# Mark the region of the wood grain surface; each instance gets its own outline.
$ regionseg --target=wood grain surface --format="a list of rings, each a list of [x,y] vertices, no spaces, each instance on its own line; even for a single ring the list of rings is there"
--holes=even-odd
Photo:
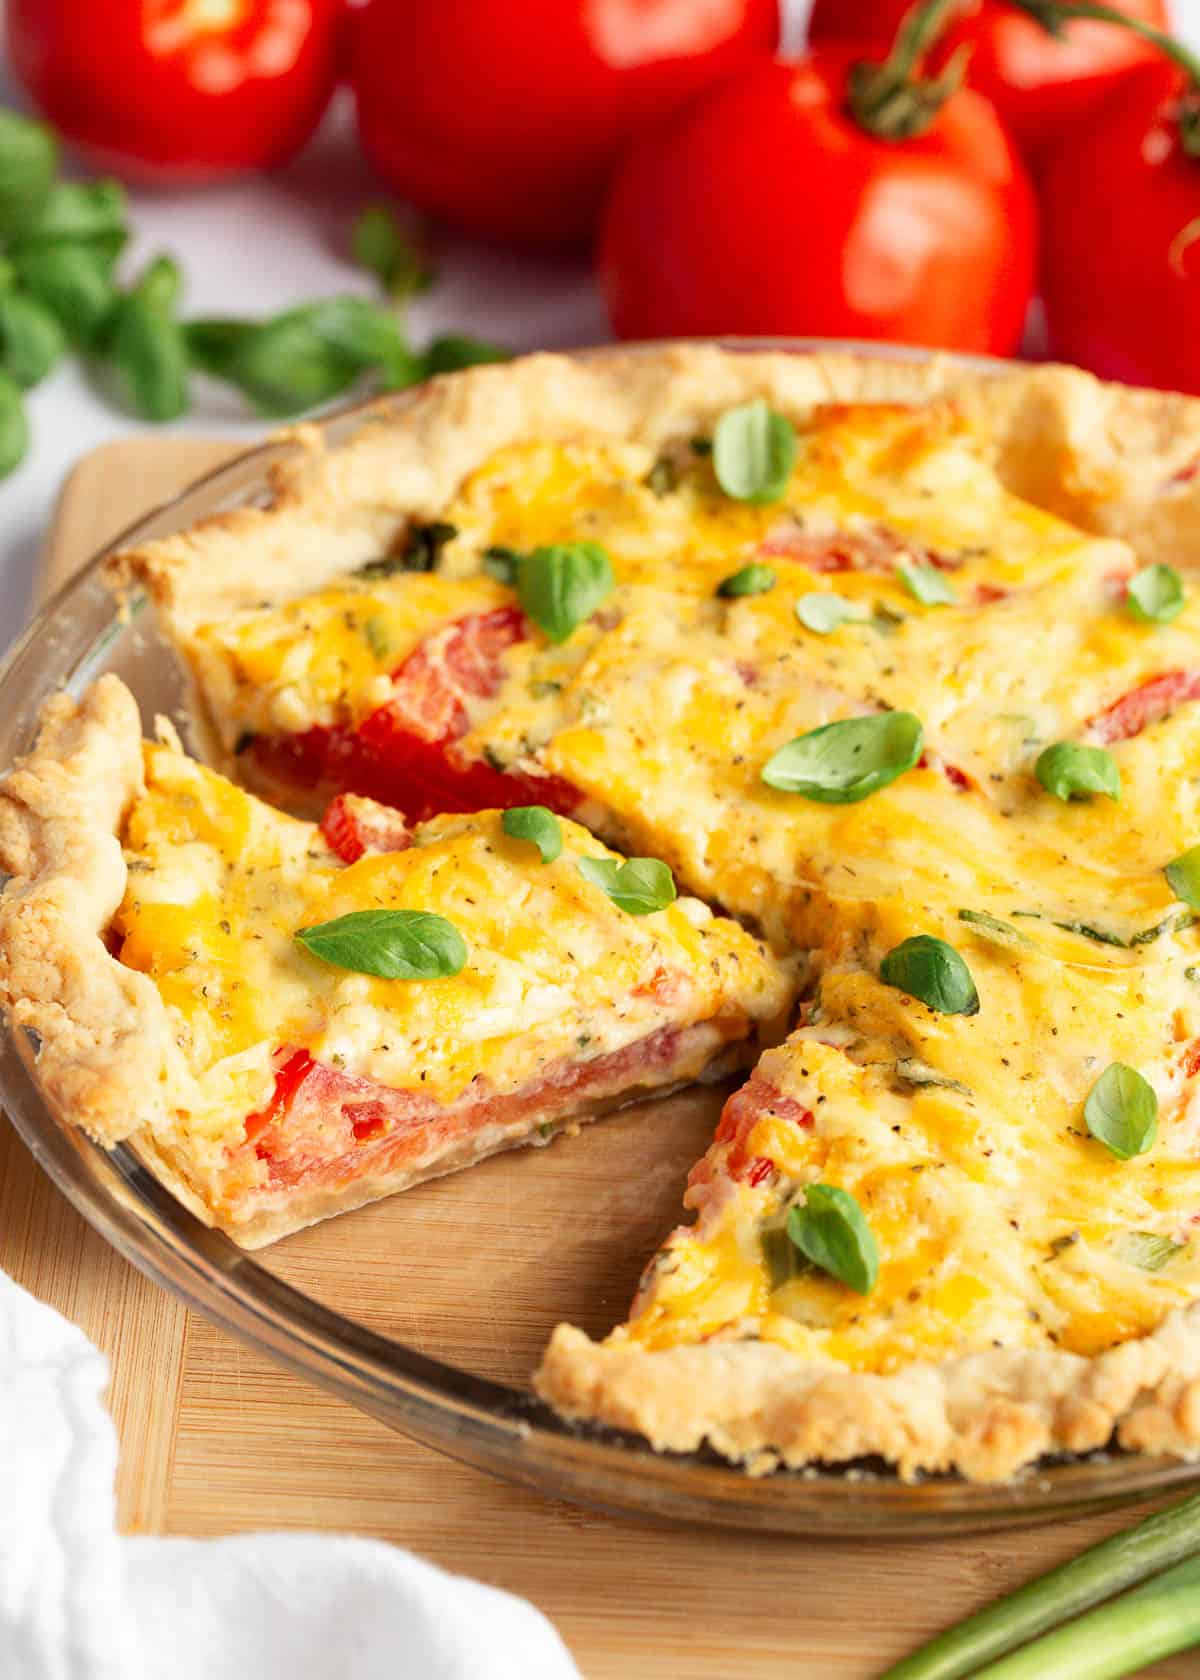
[[[526,1595],[555,1619],[588,1680],[761,1680],[865,1680],[931,1632],[1140,1514],[1128,1511],[1014,1534],[925,1542],[813,1542],[644,1526],[540,1499],[433,1454],[253,1354],[149,1284],[106,1247],[46,1182],[6,1124],[0,1124],[0,1267],[81,1325],[109,1355],[114,1373],[109,1397],[121,1440],[118,1509],[123,1528],[202,1536],[260,1528],[357,1531],[411,1547],[443,1565]],[[269,1262],[291,1281],[435,1352],[481,1360],[490,1374],[519,1377],[551,1318],[567,1311],[597,1328],[616,1316],[650,1242],[678,1205],[678,1171],[713,1122],[715,1096],[657,1104],[653,1138],[635,1111],[599,1126],[589,1136],[453,1178],[278,1245]],[[227,445],[174,437],[107,445],[70,477],[49,537],[44,578],[54,584],[141,512],[217,462]],[[574,1219],[566,1242],[550,1247],[558,1206],[603,1204],[606,1227],[624,1239],[594,1252]],[[621,1201],[622,1163],[639,1148],[661,1170]],[[1162,1680],[1200,1680],[1200,1656],[1185,1656],[1148,1670]]]

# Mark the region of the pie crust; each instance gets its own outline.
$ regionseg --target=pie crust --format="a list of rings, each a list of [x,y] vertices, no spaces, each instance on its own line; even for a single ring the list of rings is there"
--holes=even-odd
[[[375,404],[349,444],[329,453],[311,427],[284,434],[291,451],[276,471],[271,505],[222,514],[179,536],[116,556],[108,570],[118,588],[143,584],[181,644],[199,624],[261,599],[284,601],[307,593],[397,544],[410,521],[435,518],[478,464],[506,445],[533,439],[612,439],[663,446],[709,428],[731,405],[758,397],[798,419],[815,404],[953,400],[987,439],[998,475],[1011,491],[1093,533],[1126,540],[1143,560],[1186,565],[1200,544],[1200,401],[1104,384],[1077,370],[826,354],[759,353],[688,345],[566,358],[547,354],[437,380],[414,396]],[[600,1347],[566,1325],[557,1330],[536,1381],[540,1393],[567,1416],[638,1430],[661,1450],[692,1451],[706,1442],[752,1471],[882,1454],[904,1474],[954,1469],[973,1479],[1001,1480],[1046,1452],[1098,1449],[1112,1438],[1137,1451],[1200,1455],[1200,1301],[1171,1311],[1154,1332],[1091,1357],[1052,1349],[993,1349],[876,1374],[810,1361],[771,1343],[722,1341],[650,1351],[618,1333]],[[19,881],[0,909],[0,979],[14,1019],[42,1035],[41,1079],[65,1112],[113,1142],[128,1135],[137,1104],[168,1062],[143,977],[118,971],[99,976],[78,935],[105,923],[120,896],[120,858],[112,833],[139,774],[119,693],[106,678],[77,713],[65,700],[54,710],[48,758],[17,771],[0,811],[0,852]]]

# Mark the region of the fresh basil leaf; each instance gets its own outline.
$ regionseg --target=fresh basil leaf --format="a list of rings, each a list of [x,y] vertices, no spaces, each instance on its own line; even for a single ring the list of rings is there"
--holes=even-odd
[[[923,749],[923,729],[913,713],[893,711],[829,723],[789,742],[775,752],[761,771],[761,779],[769,786],[823,803],[849,803],[858,801],[883,788],[915,765]]]
[[[1131,614],[1143,623],[1168,624],[1182,612],[1186,601],[1182,578],[1176,569],[1166,563],[1150,564],[1138,571],[1128,582],[1126,602]]]
[[[522,562],[523,557],[518,551],[499,545],[492,545],[485,550],[481,563],[482,569],[486,574],[510,587],[514,585]]]
[[[35,218],[21,229],[20,243],[75,242],[119,238],[123,243],[127,236],[127,195],[121,183],[111,177],[82,181],[62,181],[53,186]]]
[[[1153,1145],[1157,1131],[1157,1097],[1153,1088],[1136,1069],[1115,1061],[1109,1065],[1093,1086],[1086,1100],[1084,1116],[1088,1131],[1118,1159],[1126,1160],[1147,1152]]]
[[[778,1289],[795,1277],[811,1270],[811,1264],[791,1239],[785,1222],[765,1225],[760,1229],[759,1238],[763,1261],[769,1277],[771,1290]]]
[[[35,299],[22,292],[8,290],[0,292],[0,368],[21,387],[28,388],[38,384],[54,367],[65,350],[65,336],[56,316]]]
[[[113,309],[116,297],[107,260],[89,244],[52,243],[47,245],[34,245],[14,251],[12,259],[19,283],[29,295],[51,311],[71,339],[81,346],[88,347],[95,343]]]
[[[634,857],[621,862],[608,858],[583,858],[578,860],[578,869],[585,879],[601,889],[620,908],[631,915],[642,915],[662,910],[677,897],[671,870],[658,859]]]
[[[796,455],[796,440],[793,427],[785,417],[771,410],[764,400],[759,399],[731,409],[719,418],[713,433],[713,468],[718,483],[723,491],[733,499],[762,504],[779,500],[786,490]]]
[[[502,362],[511,359],[512,351],[490,342],[459,334],[445,334],[434,339],[426,349],[422,358],[427,376],[431,376],[459,371],[473,366]]]
[[[1063,801],[1100,793],[1118,801],[1120,795],[1120,773],[1115,759],[1104,748],[1063,741],[1055,743],[1042,751],[1035,764],[1036,777],[1046,791]]]
[[[6,476],[18,466],[27,452],[29,443],[29,430],[21,389],[10,376],[0,371],[0,477]]]
[[[255,323],[247,320],[223,317],[196,318],[184,323],[185,336],[192,362],[200,369],[217,377],[227,377],[227,371],[238,349],[255,332]]]
[[[186,341],[181,326],[170,313],[150,302],[135,290],[118,302],[107,343],[109,355],[124,384],[129,400],[137,413],[150,421],[164,422],[175,418],[187,409],[189,401],[188,379],[189,361]]]
[[[880,1263],[877,1243],[858,1202],[851,1194],[835,1186],[816,1183],[804,1186],[804,1206],[793,1206],[788,1216],[787,1233],[796,1247],[811,1263],[862,1295],[869,1294],[876,1282]]]
[[[351,912],[332,921],[299,929],[294,937],[309,953],[334,966],[393,980],[424,980],[457,975],[464,967],[469,953],[459,929],[437,914],[407,910],[375,909]]]
[[[1181,854],[1165,866],[1164,874],[1173,892],[1178,899],[1193,909],[1200,910],[1200,844]]]
[[[723,579],[715,591],[721,598],[734,598],[765,593],[774,587],[777,575],[772,567],[759,563],[750,563]]]
[[[0,109],[0,238],[11,240],[35,222],[48,199],[58,166],[58,144],[50,128],[7,109]]]
[[[980,1005],[977,991],[969,969],[960,954],[946,942],[930,935],[917,935],[905,940],[886,955],[880,965],[880,977],[884,983],[920,1000],[939,1013],[973,1015],[979,1011]]]
[[[1177,1242],[1166,1236],[1146,1231],[1132,1230],[1122,1234],[1116,1246],[1117,1257],[1124,1262],[1146,1271],[1155,1272],[1162,1270],[1174,1256],[1190,1246],[1185,1242]]]
[[[392,312],[356,295],[341,295],[318,300],[296,311],[327,344],[359,369],[365,370],[380,364],[393,364],[411,354],[397,318]]]
[[[948,580],[935,566],[909,561],[902,558],[896,561],[895,570],[908,592],[922,604],[931,606],[936,605],[957,604],[958,596]]]
[[[823,635],[831,634],[846,622],[861,621],[862,615],[854,605],[844,597],[832,592],[813,592],[800,597],[795,604],[795,614],[800,623],[812,632]]]
[[[1009,923],[986,912],[960,908],[957,918],[968,925],[976,936],[991,943],[1014,948],[1032,950],[1036,948],[1033,942]]]
[[[582,542],[566,545],[545,546],[535,549],[521,564],[517,580],[518,599],[525,614],[538,625],[554,644],[565,642],[579,625],[590,617],[615,587],[615,578],[608,554],[600,544]]]
[[[395,298],[402,299],[429,289],[436,276],[428,254],[406,228],[390,205],[380,203],[366,206],[356,219],[351,234],[352,255],[357,264],[376,275],[384,289]]]
[[[182,286],[182,274],[178,264],[168,256],[160,254],[146,267],[133,288],[134,293],[148,305],[169,314],[173,312],[177,304]]]
[[[529,842],[536,846],[543,865],[552,862],[562,853],[563,845],[561,825],[554,813],[544,806],[511,807],[503,813],[501,825],[504,833],[513,838]]]
[[[339,319],[330,306],[317,313],[307,304],[260,322],[217,318],[188,323],[187,340],[193,360],[209,373],[235,384],[255,407],[267,415],[290,415],[327,402],[348,389],[363,369],[359,354],[350,352],[324,329]]]

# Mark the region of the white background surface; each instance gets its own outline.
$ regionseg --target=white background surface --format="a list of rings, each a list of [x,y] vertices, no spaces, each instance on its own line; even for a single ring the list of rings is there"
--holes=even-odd
[[[123,273],[134,273],[146,258],[163,249],[179,259],[186,276],[185,313],[265,314],[310,297],[338,291],[372,289],[346,256],[348,229],[362,203],[386,196],[356,152],[351,116],[341,102],[308,150],[284,172],[202,192],[134,195],[130,214],[137,234],[124,258]],[[496,340],[517,351],[598,342],[609,335],[586,262],[545,262],[450,240],[439,248],[440,283],[411,307],[413,340],[420,345],[436,331],[456,329]],[[24,623],[34,567],[55,496],[66,473],[82,454],[113,438],[146,429],[94,390],[78,361],[70,358],[28,398],[33,445],[23,467],[0,484],[0,649]],[[198,382],[194,410],[167,429],[253,440],[265,430],[230,392]],[[1179,33],[1200,48],[1200,0],[1173,0]],[[23,104],[0,65],[0,103]],[[793,36],[806,0],[784,0]]]

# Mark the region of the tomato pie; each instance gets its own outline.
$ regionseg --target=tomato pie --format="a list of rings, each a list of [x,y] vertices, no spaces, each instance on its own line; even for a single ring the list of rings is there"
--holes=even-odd
[[[1001,1480],[1043,1454],[1105,1445],[1200,1454],[1200,783],[1200,599],[1188,567],[1200,530],[1200,405],[1054,368],[1014,370],[680,347],[474,369],[370,414],[350,444],[328,455],[303,428],[268,506],[241,510],[115,560],[110,576],[136,611],[143,586],[191,675],[195,740],[230,782],[159,743],[142,759],[131,714],[118,730],[60,704],[39,754],[9,782],[4,984],[12,1013],[39,1032],[44,1079],[67,1113],[108,1138],[140,1056],[138,1138],[213,1216],[257,1240],[557,1122],[550,1086],[588,1103],[761,1055],[688,1182],[685,1224],[650,1261],[628,1321],[601,1343],[561,1326],[535,1380],[564,1416],[637,1430],[663,1451],[713,1448],[753,1471],[881,1454],[899,1468]],[[106,764],[99,806],[72,807],[78,730],[124,742],[125,781]],[[364,978],[369,958],[435,968],[428,979]],[[19,929],[17,914],[48,915],[60,963]],[[100,938],[108,941],[102,1029],[88,1011]],[[412,911],[450,927],[376,930],[379,912]],[[585,938],[611,941],[605,962],[568,962]],[[163,1072],[151,1088],[143,1036],[151,1016]]]

